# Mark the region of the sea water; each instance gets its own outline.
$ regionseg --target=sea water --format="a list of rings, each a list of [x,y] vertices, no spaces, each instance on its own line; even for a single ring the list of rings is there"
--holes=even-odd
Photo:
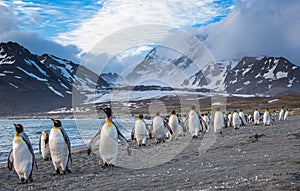
[[[9,153],[12,147],[13,139],[16,131],[15,130],[14,123],[23,125],[25,133],[26,133],[30,140],[36,156],[40,156],[39,150],[39,146],[40,134],[43,130],[48,130],[50,131],[53,126],[52,120],[48,119],[26,119],[22,120],[0,120],[0,162],[2,163],[6,161]],[[90,140],[101,128],[104,122],[104,119],[61,119],[62,124],[68,135],[70,139],[71,143],[71,149],[81,148],[87,146]],[[120,124],[119,128],[121,132],[127,139],[130,138],[130,132],[134,124],[134,120],[130,119],[119,119],[118,122]]]

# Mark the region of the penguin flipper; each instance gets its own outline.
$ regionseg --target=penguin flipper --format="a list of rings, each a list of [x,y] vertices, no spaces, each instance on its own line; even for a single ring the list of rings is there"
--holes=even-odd
[[[112,122],[116,128],[117,130],[118,138],[121,142],[121,144],[127,147],[127,152],[130,157],[131,153],[130,147],[128,143],[126,138],[123,136],[114,122]]]
[[[41,143],[42,137],[42,133],[40,134],[39,145],[39,152],[41,155]]]
[[[167,128],[171,135],[173,135],[173,132],[171,128],[168,124],[168,123],[164,121],[165,122],[163,122],[165,127]]]
[[[71,149],[71,143],[69,137],[63,127],[60,127],[60,129],[64,138],[65,141],[68,147],[68,149],[69,153],[68,158],[72,164]]]
[[[96,143],[100,138],[101,128],[94,136],[91,140],[88,146],[87,154],[90,155],[90,154],[92,150],[93,145],[97,144]]]
[[[8,169],[11,170],[12,170],[13,166],[14,158],[13,159],[13,154],[12,153],[13,149],[12,148],[8,156],[8,164],[7,162],[8,166]]]

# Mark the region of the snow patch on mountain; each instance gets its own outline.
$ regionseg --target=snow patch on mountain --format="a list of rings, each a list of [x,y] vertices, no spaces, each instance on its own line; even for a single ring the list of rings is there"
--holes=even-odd
[[[45,82],[49,81],[47,79],[41,78],[32,73],[31,73],[20,67],[17,67],[17,68],[29,76],[36,79],[36,80]]]

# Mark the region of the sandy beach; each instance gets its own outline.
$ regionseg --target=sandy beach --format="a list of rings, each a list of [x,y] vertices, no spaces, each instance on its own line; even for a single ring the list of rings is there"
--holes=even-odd
[[[33,176],[34,182],[25,184],[18,184],[19,180],[15,171],[9,171],[4,163],[0,168],[0,190],[225,190],[300,190],[300,115],[289,117],[288,121],[276,121],[267,127],[262,125],[256,126],[251,124],[236,130],[230,128],[224,129],[223,134],[215,136],[211,131],[198,139],[191,139],[189,135],[181,136],[178,140],[156,145],[153,139],[148,141],[147,147],[138,148],[135,143],[131,141],[132,155],[127,157],[124,147],[120,145],[119,149],[118,166],[113,169],[100,169],[100,158],[95,154],[87,155],[85,149],[73,151],[73,162],[70,166],[71,173],[64,175],[54,175],[54,168],[51,161],[38,160],[38,170],[34,169]]]

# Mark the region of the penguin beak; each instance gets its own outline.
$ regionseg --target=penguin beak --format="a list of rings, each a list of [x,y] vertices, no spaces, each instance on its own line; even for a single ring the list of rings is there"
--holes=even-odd
[[[53,118],[49,118],[53,121],[54,123],[54,119]]]
[[[15,124],[13,124],[16,128],[18,125],[14,123]]]

